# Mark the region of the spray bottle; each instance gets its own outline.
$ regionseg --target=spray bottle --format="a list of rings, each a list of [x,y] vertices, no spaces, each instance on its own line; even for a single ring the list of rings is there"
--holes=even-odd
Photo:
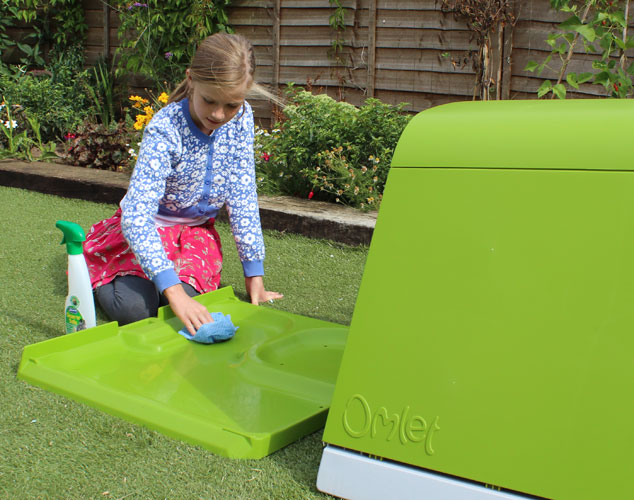
[[[56,226],[65,234],[61,244],[66,244],[68,259],[68,293],[65,304],[65,325],[66,333],[71,333],[96,326],[96,318],[91,283],[87,266],[83,254],[83,241],[85,241],[85,234],[82,228],[76,223],[61,220],[56,222]]]

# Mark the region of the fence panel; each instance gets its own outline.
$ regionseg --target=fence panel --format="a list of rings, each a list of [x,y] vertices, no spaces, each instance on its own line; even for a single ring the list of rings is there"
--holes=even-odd
[[[229,12],[230,24],[254,43],[257,61],[256,79],[280,92],[287,83],[307,85],[357,105],[372,95],[392,105],[407,101],[407,110],[414,112],[448,102],[474,98],[477,75],[472,61],[479,48],[474,35],[463,19],[442,11],[440,0],[342,0],[344,28],[338,31],[331,28],[330,17],[336,11],[328,0],[233,0]],[[501,84],[496,91],[498,97],[510,99],[536,98],[536,91],[545,79],[557,80],[560,63],[556,61],[540,75],[523,70],[530,60],[542,62],[550,51],[546,39],[568,15],[551,10],[549,0],[513,1],[517,22],[492,38],[491,57]],[[83,0],[88,27],[85,52],[87,65],[92,65],[104,54],[114,55],[119,44],[117,31],[119,24],[118,13],[103,0]],[[568,69],[579,72],[591,70],[593,56],[586,54],[579,43]],[[607,95],[602,86],[584,84],[572,97],[593,97]],[[267,121],[271,116],[271,104],[256,99],[253,103],[258,118]],[[8,33],[18,39],[23,39],[29,27],[21,26]],[[145,83],[140,77],[132,81],[132,90],[141,90]],[[15,62],[17,55],[14,51],[2,59]],[[334,40],[339,41],[338,50],[334,50]]]

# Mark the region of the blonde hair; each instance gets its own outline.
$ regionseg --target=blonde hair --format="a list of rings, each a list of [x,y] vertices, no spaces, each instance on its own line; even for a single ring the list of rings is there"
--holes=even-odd
[[[253,47],[248,39],[239,34],[215,33],[202,41],[197,48],[190,65],[189,74],[193,83],[222,87],[235,88],[247,82],[248,95],[259,95],[280,105],[280,100],[263,87],[254,81],[254,76],[256,65]],[[190,95],[191,89],[187,76],[174,90],[169,97],[168,103],[180,101]]]

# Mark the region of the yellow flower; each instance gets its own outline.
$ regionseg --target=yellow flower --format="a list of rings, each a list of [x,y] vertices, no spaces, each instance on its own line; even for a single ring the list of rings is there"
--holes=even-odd
[[[167,104],[169,97],[167,93],[163,92],[159,95],[158,100],[158,101],[164,104]]]
[[[134,127],[137,130],[142,130],[149,121],[150,121],[151,117],[146,115],[137,115]]]
[[[144,104],[148,104],[149,102],[149,100],[145,98],[143,98],[139,96],[134,95],[129,97],[129,100],[137,102]]]
[[[143,109],[147,116],[151,118],[153,116],[154,112],[153,108],[149,107],[151,106],[147,106]]]

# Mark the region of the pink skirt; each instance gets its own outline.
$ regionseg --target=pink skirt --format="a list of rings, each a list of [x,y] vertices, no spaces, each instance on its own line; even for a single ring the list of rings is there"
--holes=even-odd
[[[158,231],[168,258],[173,262],[177,274],[180,280],[193,286],[200,294],[215,290],[219,287],[223,259],[220,238],[214,226],[214,218],[199,226],[176,225],[169,227],[159,227]],[[88,232],[84,246],[84,254],[90,275],[93,289],[111,282],[116,276],[133,275],[148,279],[130,248],[121,231],[121,211],[119,208],[111,218],[96,223]]]

